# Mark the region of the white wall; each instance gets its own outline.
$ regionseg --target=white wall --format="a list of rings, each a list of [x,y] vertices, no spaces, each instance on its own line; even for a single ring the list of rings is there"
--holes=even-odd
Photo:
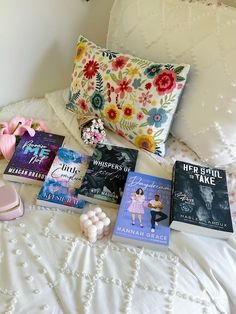
[[[106,34],[108,25],[109,15],[113,0],[91,0],[88,2],[84,0],[0,0],[0,107],[14,101],[34,96],[42,96],[47,92],[66,87],[70,84],[70,79],[72,71],[75,52],[76,42],[79,34],[83,34],[98,44],[105,45]]]
[[[236,7],[236,0],[223,0],[222,2],[230,6],[232,6]]]
[[[25,98],[42,96],[47,92],[62,88],[69,86],[75,52],[76,42],[79,34],[83,34],[98,44],[105,46],[105,41],[107,30],[110,10],[114,0],[91,0],[87,2],[84,0],[0,0],[0,106]],[[225,3],[236,6],[236,0],[223,0]]]

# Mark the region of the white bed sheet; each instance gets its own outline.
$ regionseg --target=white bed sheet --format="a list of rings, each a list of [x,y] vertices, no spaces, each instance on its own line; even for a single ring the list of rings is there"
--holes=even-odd
[[[39,188],[32,185],[14,184],[22,197],[26,208],[24,217],[11,222],[0,223],[0,313],[120,313],[236,313],[236,271],[236,236],[227,241],[211,239],[172,231],[170,249],[166,252],[156,252],[112,243],[108,237],[92,246],[82,237],[79,226],[79,215],[35,206],[35,199]],[[31,99],[3,108],[0,112],[0,120],[7,120],[18,114],[44,119],[51,131],[66,135],[66,146],[81,150],[81,146],[76,140],[76,121],[70,113],[65,111],[64,106],[68,91],[60,91],[49,95],[44,99]],[[199,162],[198,157],[183,144],[171,138],[168,144],[167,158],[163,159],[142,151],[140,153],[136,170],[169,178],[171,177],[171,164],[177,159]],[[115,144],[133,147],[128,142],[109,132],[108,137],[109,141]],[[232,210],[235,210],[235,177],[229,177]],[[6,161],[0,161],[0,184],[4,184],[2,173],[6,165]],[[117,210],[107,208],[106,210],[114,222]]]

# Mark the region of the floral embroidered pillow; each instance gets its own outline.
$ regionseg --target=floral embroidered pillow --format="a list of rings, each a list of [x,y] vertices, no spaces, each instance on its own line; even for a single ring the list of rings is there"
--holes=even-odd
[[[165,143],[167,139],[172,121],[182,92],[186,81],[190,66],[183,64],[160,64],[149,61],[128,55],[114,52],[99,47],[82,36],[79,37],[76,55],[70,90],[69,101],[67,105],[67,109],[79,113],[81,117],[92,114],[101,117],[107,127],[132,142],[137,146],[162,156],[165,154]]]

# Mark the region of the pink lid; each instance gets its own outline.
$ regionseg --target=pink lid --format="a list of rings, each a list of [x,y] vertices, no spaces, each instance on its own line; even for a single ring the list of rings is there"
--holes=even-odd
[[[3,211],[5,211],[19,205],[19,199],[18,195],[16,191],[12,186],[8,185],[3,185],[5,186],[0,187],[0,212]]]

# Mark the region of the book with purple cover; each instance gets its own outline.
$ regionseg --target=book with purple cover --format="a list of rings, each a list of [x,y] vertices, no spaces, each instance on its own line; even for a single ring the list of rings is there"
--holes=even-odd
[[[16,182],[29,183],[33,184],[42,185],[54,159],[58,149],[63,143],[64,139],[64,136],[40,131],[36,131],[34,136],[32,137],[27,133],[24,134],[16,148],[15,152],[12,158],[8,164],[4,172],[3,177],[4,179]]]
[[[119,209],[112,237],[112,241],[119,241],[124,243],[131,244],[152,249],[163,249],[168,248],[170,231],[169,224],[171,189],[171,181],[163,178],[148,175],[136,172],[129,172],[126,182],[124,192]]]
[[[45,206],[50,207],[56,207],[62,209],[67,209],[74,210],[77,212],[81,212],[86,202],[78,196],[78,189],[80,188],[82,179],[83,178],[88,167],[88,156],[82,155],[81,153],[62,147],[58,151],[53,163],[45,180],[44,184],[39,193],[37,199],[37,205]]]

